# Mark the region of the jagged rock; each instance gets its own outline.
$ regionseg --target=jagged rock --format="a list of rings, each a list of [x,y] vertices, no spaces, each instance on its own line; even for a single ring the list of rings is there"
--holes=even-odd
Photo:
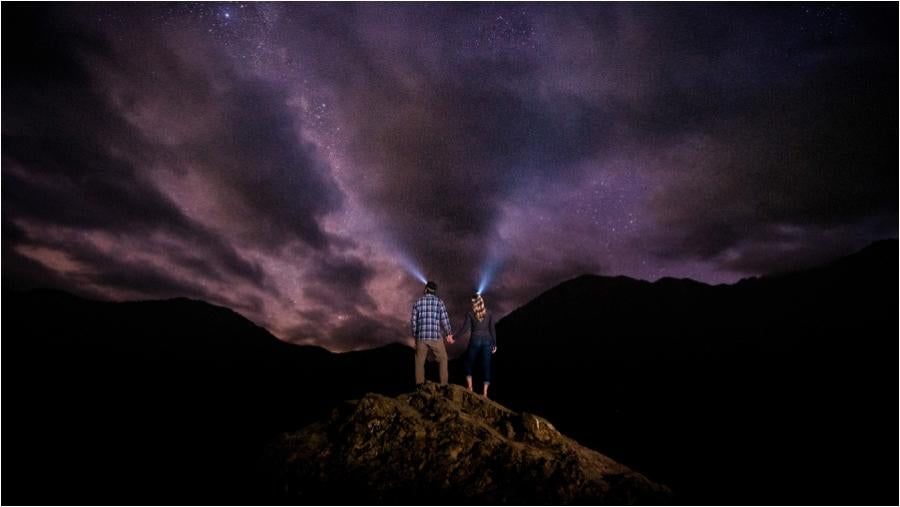
[[[372,393],[335,409],[330,418],[282,436],[270,446],[267,454],[268,464],[276,469],[276,493],[286,501],[300,503],[494,503],[532,504],[581,503],[603,504],[666,503],[672,492],[596,451],[582,446],[558,432],[549,421],[530,413],[517,413],[455,385],[441,386],[428,382],[414,392],[394,398]]]

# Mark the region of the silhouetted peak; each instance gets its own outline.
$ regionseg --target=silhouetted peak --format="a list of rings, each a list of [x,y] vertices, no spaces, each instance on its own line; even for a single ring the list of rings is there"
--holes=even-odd
[[[857,252],[844,257],[835,261],[836,263],[849,262],[867,262],[875,260],[897,259],[898,255],[898,239],[883,239],[874,242],[863,248]]]
[[[678,278],[665,276],[659,279],[654,282],[653,285],[660,286],[670,286],[693,287],[706,287],[708,284],[689,278]]]
[[[645,284],[649,282],[622,275],[611,276],[591,274],[583,274],[563,282],[545,292],[563,291],[576,289],[582,289],[586,287],[595,288],[611,288],[632,286]]]
[[[545,310],[544,306],[549,300],[557,303],[570,302],[586,297],[592,298],[595,302],[604,297],[619,297],[635,290],[651,289],[685,291],[703,290],[714,286],[688,278],[663,277],[653,283],[624,276],[606,276],[591,274],[584,274],[561,283],[545,291],[521,307],[510,313],[507,317],[529,313],[537,306]],[[768,284],[780,280],[793,280],[799,277],[822,276],[829,272],[846,271],[845,275],[866,274],[871,277],[889,273],[885,269],[896,269],[896,260],[898,256],[898,239],[886,239],[876,241],[859,251],[821,266],[805,270],[789,272],[784,274],[746,277],[733,284],[721,284],[714,287],[727,286],[745,288]]]
[[[873,250],[880,250],[884,249],[890,251],[898,251],[898,244],[900,244],[900,240],[897,238],[886,238],[884,239],[876,240],[866,247],[860,251],[863,252]]]
[[[60,289],[46,287],[37,287],[39,288],[21,289],[11,289],[3,293],[8,293],[11,297],[18,298],[27,297],[25,298],[55,300],[64,300],[73,301],[77,300],[92,301]]]

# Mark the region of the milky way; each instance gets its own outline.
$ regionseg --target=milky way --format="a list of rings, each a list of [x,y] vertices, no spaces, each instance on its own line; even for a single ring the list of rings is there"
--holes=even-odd
[[[230,307],[288,341],[348,350],[409,341],[408,308],[422,288],[417,272],[436,281],[456,323],[461,321],[470,295],[488,275],[484,301],[502,314],[566,279],[586,272],[639,278],[690,277],[710,284],[812,266],[885,237],[897,237],[897,4],[700,4],[248,3],[141,3],[3,4],[2,223],[3,285],[11,288],[54,287],[97,298],[119,300],[187,296]]]

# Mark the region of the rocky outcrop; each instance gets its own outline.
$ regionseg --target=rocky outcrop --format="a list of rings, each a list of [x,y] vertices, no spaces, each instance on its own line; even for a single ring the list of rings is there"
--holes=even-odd
[[[372,393],[357,401],[351,401],[334,410],[330,418],[282,436],[268,448],[267,463],[274,468],[275,489],[282,500],[298,503],[484,503],[540,504],[581,503],[602,504],[667,503],[671,491],[607,457],[564,436],[545,419],[528,413],[517,413],[455,385],[443,386],[427,383],[414,392],[394,398]]]

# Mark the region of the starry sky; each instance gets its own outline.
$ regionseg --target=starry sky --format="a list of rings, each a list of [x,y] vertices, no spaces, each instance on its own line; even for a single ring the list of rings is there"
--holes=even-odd
[[[584,273],[641,278],[686,277],[713,284],[812,266],[898,233],[897,3],[94,3],[36,4],[2,3],[2,276],[4,288],[55,287],[88,297],[115,300],[191,297],[230,307],[287,341],[341,351],[408,342],[409,305],[423,290],[418,273],[436,281],[456,326],[462,320],[471,292],[483,283],[486,304],[501,316],[562,281]]]

